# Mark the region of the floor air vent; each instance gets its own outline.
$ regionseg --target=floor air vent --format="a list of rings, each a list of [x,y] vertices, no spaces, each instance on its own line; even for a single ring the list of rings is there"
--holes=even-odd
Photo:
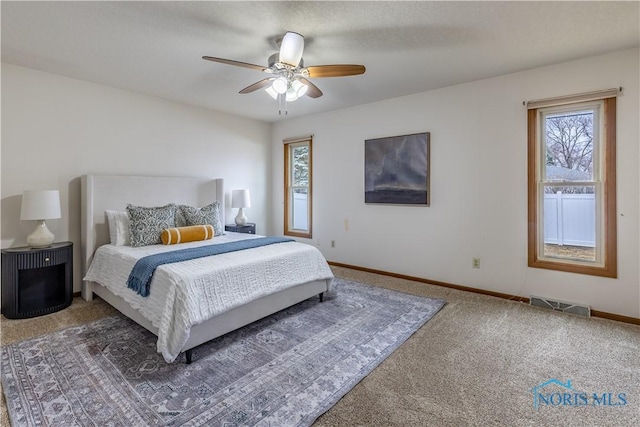
[[[588,306],[565,302],[560,301],[556,301],[535,296],[530,296],[530,305],[542,308],[549,309],[582,316],[586,317],[590,317],[590,307]]]

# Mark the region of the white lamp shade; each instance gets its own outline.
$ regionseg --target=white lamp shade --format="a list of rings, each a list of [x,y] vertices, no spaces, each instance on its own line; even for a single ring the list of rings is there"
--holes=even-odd
[[[61,212],[59,191],[55,190],[28,190],[23,192],[21,208],[20,220],[40,220],[61,218]]]
[[[298,98],[298,96],[296,92],[293,88],[291,88],[287,90],[286,95],[286,101],[288,102],[292,102],[297,100]]]
[[[302,57],[304,46],[304,37],[297,33],[291,32],[287,32],[282,39],[279,55],[279,62],[295,67],[298,66]]]
[[[271,85],[264,90],[275,100],[277,100],[279,95],[273,88]]]
[[[308,87],[307,85],[303,83],[298,80],[296,80],[292,83],[292,87],[295,91],[297,96],[301,97],[307,93]]]
[[[242,208],[251,206],[250,201],[250,195],[249,190],[245,189],[241,190],[232,190],[232,208]]]
[[[279,94],[283,94],[287,91],[288,85],[287,79],[285,77],[281,76],[273,81],[271,87],[275,92]]]

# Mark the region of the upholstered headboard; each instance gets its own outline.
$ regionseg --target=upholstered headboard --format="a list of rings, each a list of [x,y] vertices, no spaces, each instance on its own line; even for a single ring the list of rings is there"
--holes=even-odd
[[[128,203],[141,206],[161,206],[170,203],[183,204],[199,207],[205,206],[217,200],[221,202],[222,224],[224,224],[225,204],[223,179],[214,179],[202,177],[167,177],[145,176],[103,175],[82,175],[81,180],[81,231],[82,273],[84,277],[95,250],[100,246],[110,242],[108,226],[105,211],[110,210],[125,211]]]

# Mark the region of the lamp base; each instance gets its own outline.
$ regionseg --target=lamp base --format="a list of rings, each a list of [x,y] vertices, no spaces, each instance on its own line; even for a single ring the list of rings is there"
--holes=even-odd
[[[53,243],[55,235],[47,228],[45,220],[39,220],[37,225],[35,229],[27,238],[27,244],[32,247],[37,248],[41,248],[50,246]]]
[[[247,221],[247,217],[244,215],[242,207],[241,209],[240,207],[237,216],[235,217],[235,221],[236,225],[241,226],[245,225]]]

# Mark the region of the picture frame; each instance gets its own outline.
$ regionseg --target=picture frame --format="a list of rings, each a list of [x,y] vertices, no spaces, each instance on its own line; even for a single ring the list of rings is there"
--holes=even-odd
[[[430,206],[430,132],[379,138],[365,140],[365,204],[384,204]]]

